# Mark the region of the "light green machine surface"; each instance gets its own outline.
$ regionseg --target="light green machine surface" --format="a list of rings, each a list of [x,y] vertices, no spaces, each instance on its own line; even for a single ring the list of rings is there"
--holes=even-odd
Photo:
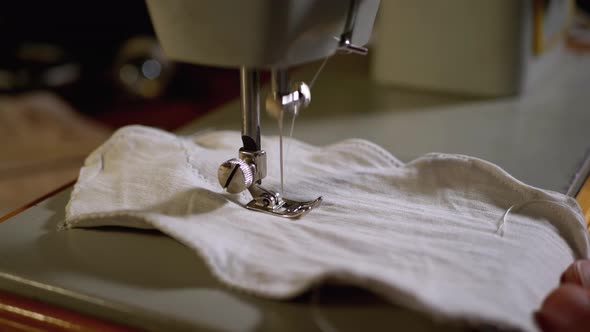
[[[322,290],[318,306],[311,306],[311,295],[286,302],[270,301],[234,291],[214,280],[198,257],[179,243],[158,233],[111,228],[106,229],[57,231],[56,226],[63,217],[70,189],[59,194],[0,224],[0,288],[113,320],[155,331],[213,330],[230,331],[318,331],[316,313],[320,313],[341,331],[372,331],[397,329],[421,331],[452,329],[437,325],[425,316],[387,304],[364,292],[350,289]],[[376,86],[368,79],[367,59],[349,56],[331,60],[313,90],[312,104],[296,123],[295,137],[316,144],[326,144],[350,137],[361,137],[377,142],[405,162],[430,151],[470,154],[497,163],[518,178],[532,185],[564,192],[590,144],[588,95],[590,83],[590,59],[567,55],[553,75],[523,97],[498,100],[479,100],[415,92]],[[239,129],[240,114],[237,102],[232,102],[182,130],[184,134],[206,129]],[[278,131],[273,121],[266,119],[263,123],[263,134],[274,134]],[[313,64],[299,71],[300,78],[310,79],[318,64]]]

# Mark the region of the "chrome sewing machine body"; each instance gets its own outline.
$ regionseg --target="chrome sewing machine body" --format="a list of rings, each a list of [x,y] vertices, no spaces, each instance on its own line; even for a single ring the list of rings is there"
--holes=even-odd
[[[165,52],[172,59],[191,63],[236,68],[240,68],[242,124],[242,146],[239,150],[239,157],[228,160],[219,167],[218,178],[221,186],[229,193],[238,193],[248,190],[254,199],[245,207],[252,210],[289,218],[301,217],[321,203],[321,197],[309,202],[300,202],[287,199],[277,192],[262,187],[262,181],[266,176],[266,153],[261,148],[260,109],[260,70],[271,70],[271,92],[265,102],[267,111],[276,118],[287,112],[295,116],[308,106],[311,100],[310,86],[303,82],[291,84],[288,71],[290,67],[328,57],[339,51],[362,54],[368,51],[363,47],[369,40],[380,0],[217,0],[146,0],[156,33]]]

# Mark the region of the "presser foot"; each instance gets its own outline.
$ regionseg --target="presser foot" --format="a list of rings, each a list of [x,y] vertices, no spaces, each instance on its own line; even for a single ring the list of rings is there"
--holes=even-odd
[[[312,201],[305,201],[301,202],[284,198],[279,193],[263,188],[260,184],[261,179],[266,175],[266,156],[263,150],[253,152],[245,151],[240,151],[240,159],[234,158],[222,163],[218,170],[218,179],[220,184],[227,192],[235,194],[248,190],[253,198],[246,206],[247,209],[265,213],[286,218],[298,218],[303,216],[313,209],[321,204],[322,198],[320,197]]]
[[[287,218],[295,219],[303,216],[313,209],[319,206],[322,201],[322,196],[312,201],[306,201],[302,202],[283,198],[280,194],[264,188],[255,184],[248,188],[254,199],[247,204],[246,208],[250,210]]]

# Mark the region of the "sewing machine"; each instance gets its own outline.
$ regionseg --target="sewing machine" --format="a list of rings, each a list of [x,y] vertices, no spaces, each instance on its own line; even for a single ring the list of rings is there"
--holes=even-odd
[[[317,298],[317,310],[311,308],[313,296],[287,301],[275,301],[235,291],[215,278],[205,263],[183,244],[159,233],[118,229],[73,229],[66,232],[57,231],[57,224],[65,218],[64,213],[72,191],[69,187],[0,223],[0,290],[88,314],[92,316],[149,331],[283,331],[288,332],[319,331],[314,312],[318,312],[340,331],[466,331],[453,325],[449,326],[424,314],[394,306],[368,293],[338,288],[324,291]],[[314,85],[314,101],[307,113],[298,120],[298,130],[305,133],[305,141],[318,146],[336,143],[352,135],[374,141],[403,161],[409,161],[431,151],[466,154],[493,161],[526,183],[564,193],[585,155],[590,139],[587,87],[590,83],[590,57],[568,56],[556,67],[551,82],[542,82],[523,98],[474,100],[455,96],[379,86],[370,79],[368,56],[334,56],[322,73],[321,84]],[[235,100],[215,109],[177,132],[182,135],[190,135],[200,131],[236,129],[240,126],[240,101]],[[291,72],[293,78],[311,78],[318,67],[312,63]],[[267,134],[278,134],[274,119],[262,116],[261,123]]]
[[[271,70],[271,93],[266,99],[266,110],[277,118],[286,112],[296,117],[311,101],[310,87],[304,81],[291,85],[288,68],[330,56],[338,51],[361,54],[366,54],[368,50],[362,46],[368,42],[379,4],[379,0],[262,0],[245,1],[225,0],[208,1],[201,0],[147,0],[149,10],[158,38],[167,55],[176,60],[207,65],[240,68],[242,126],[242,146],[239,150],[239,157],[228,160],[219,167],[218,174],[219,183],[228,193],[238,193],[248,190],[254,199],[246,207],[253,210],[289,218],[296,218],[302,216],[321,203],[321,197],[309,202],[295,201],[282,197],[280,193],[262,187],[261,182],[265,178],[267,168],[265,151],[261,149],[260,106],[260,70]]]

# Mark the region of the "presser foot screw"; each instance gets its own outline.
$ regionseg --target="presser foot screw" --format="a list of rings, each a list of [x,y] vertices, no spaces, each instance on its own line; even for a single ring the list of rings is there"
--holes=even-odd
[[[242,192],[250,187],[254,180],[254,172],[253,167],[244,161],[236,158],[233,158],[221,164],[218,170],[218,179],[221,186],[228,192],[233,194]]]

